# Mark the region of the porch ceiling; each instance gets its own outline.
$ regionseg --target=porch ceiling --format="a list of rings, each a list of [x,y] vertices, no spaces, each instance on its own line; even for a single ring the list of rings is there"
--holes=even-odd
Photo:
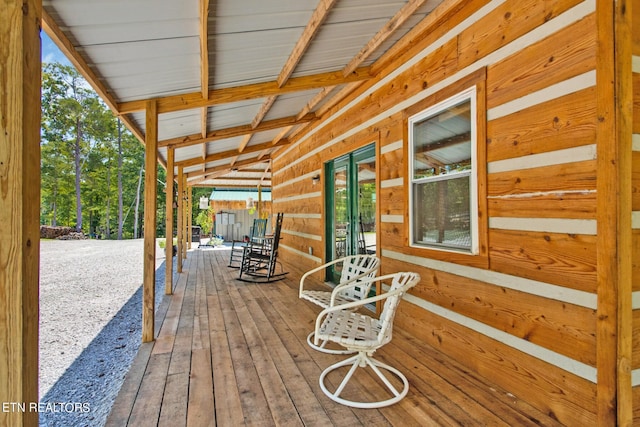
[[[271,159],[280,148],[289,143],[364,80],[371,78],[370,67],[443,0],[256,0],[94,0],[44,0],[44,29],[133,133],[144,143],[145,125],[144,102],[155,98],[158,103],[159,160],[166,165],[167,151],[174,148],[176,163],[185,167],[189,186],[271,186]]]

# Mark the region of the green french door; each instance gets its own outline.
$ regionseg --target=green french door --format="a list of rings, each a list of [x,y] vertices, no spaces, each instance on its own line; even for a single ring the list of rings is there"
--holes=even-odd
[[[329,162],[325,166],[327,204],[325,212],[327,212],[326,230],[327,240],[327,260],[334,260],[348,255],[361,254],[375,254],[377,250],[376,243],[376,170],[375,143]],[[340,266],[329,272],[329,279],[336,282],[340,272]]]

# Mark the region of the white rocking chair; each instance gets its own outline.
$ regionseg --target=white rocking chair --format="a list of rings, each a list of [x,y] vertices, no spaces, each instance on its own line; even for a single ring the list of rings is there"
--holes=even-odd
[[[323,308],[354,301],[360,300],[368,296],[371,286],[371,282],[363,281],[376,276],[380,265],[380,259],[373,255],[353,255],[331,261],[306,272],[300,279],[299,298],[307,300]],[[305,282],[314,273],[325,271],[328,267],[342,262],[342,269],[339,283],[330,291],[305,289]],[[313,330],[307,338],[308,345],[319,351],[332,354],[347,354],[350,352],[344,349],[336,350],[325,347],[326,341],[317,346],[313,340]],[[345,286],[356,282],[355,286]]]
[[[392,279],[391,288],[385,293],[372,297],[326,308],[317,316],[314,341],[317,346],[322,341],[330,341],[346,347],[349,351],[358,351],[356,355],[332,365],[325,369],[320,376],[319,383],[322,390],[330,399],[342,404],[358,408],[377,408],[387,406],[398,402],[408,394],[409,384],[405,375],[395,368],[376,360],[372,356],[376,350],[391,341],[392,337],[393,321],[399,303],[404,293],[419,282],[420,277],[417,273],[407,272],[402,272],[369,279],[370,283]],[[362,402],[344,399],[340,395],[358,367],[366,367],[370,366],[386,386],[393,396],[388,399],[370,402]],[[329,391],[325,384],[325,377],[331,372],[339,368],[352,365],[335,392]],[[352,310],[380,300],[386,300],[379,320]],[[398,391],[380,369],[394,373],[403,383],[402,391]]]

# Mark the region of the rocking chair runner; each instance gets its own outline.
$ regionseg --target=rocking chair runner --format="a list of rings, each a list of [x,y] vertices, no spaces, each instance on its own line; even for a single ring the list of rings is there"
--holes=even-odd
[[[380,295],[327,308],[320,313],[316,321],[314,344],[319,345],[322,340],[337,343],[352,351],[357,351],[356,355],[332,365],[325,369],[320,376],[319,383],[322,390],[330,398],[339,403],[358,408],[377,408],[387,406],[398,402],[408,394],[409,385],[407,378],[397,369],[374,359],[373,354],[376,350],[391,341],[393,322],[397,308],[403,294],[418,283],[420,279],[419,274],[408,272],[402,272],[366,280],[372,283],[392,279],[390,290]],[[371,402],[362,402],[344,399],[340,395],[358,367],[367,367],[371,367],[393,395],[390,399]],[[325,384],[325,378],[331,372],[339,368],[352,365],[335,392],[329,391]],[[379,320],[352,310],[380,300],[386,300]],[[381,370],[391,372],[402,381],[403,385],[402,391],[398,391]],[[346,286],[356,286],[361,283],[353,283]]]
[[[281,270],[282,266],[277,260],[280,236],[283,218],[284,213],[278,213],[276,218],[275,229],[273,237],[265,237],[261,240],[255,238],[250,240],[243,252],[239,275],[238,279],[251,282],[269,282],[281,279],[288,273]],[[280,272],[276,274],[276,265],[280,264]]]
[[[376,276],[380,265],[380,259],[373,255],[353,255],[331,261],[306,272],[300,279],[299,294],[299,298],[307,300],[323,308],[358,300],[365,298],[369,295],[371,283],[365,280]],[[305,289],[307,279],[315,273],[325,271],[328,267],[342,263],[342,269],[340,278],[338,284],[330,291]],[[322,352],[334,354],[345,354],[349,352],[343,349],[339,350],[330,349],[325,347],[326,341],[319,346],[316,346],[313,341],[314,332],[312,331],[307,338],[308,344],[313,348]],[[353,282],[359,282],[359,285],[353,286],[346,286]]]

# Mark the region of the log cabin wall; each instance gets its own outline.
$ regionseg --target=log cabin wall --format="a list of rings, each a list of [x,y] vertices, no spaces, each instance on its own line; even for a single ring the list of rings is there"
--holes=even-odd
[[[368,144],[375,143],[378,184],[378,254],[382,259],[382,274],[404,270],[418,271],[423,280],[407,298],[395,321],[398,327],[410,329],[422,339],[465,365],[470,371],[488,378],[566,425],[593,425],[608,418],[598,413],[597,289],[597,94],[596,61],[597,14],[595,0],[476,0],[459,2],[440,17],[433,14],[405,38],[405,48],[387,56],[394,58],[373,65],[374,79],[360,85],[356,93],[326,113],[324,117],[275,158],[273,165],[273,212],[285,212],[281,259],[293,268],[305,270],[325,261],[324,163]],[[479,105],[478,174],[480,250],[477,256],[409,247],[408,117],[472,85],[477,85]],[[640,156],[638,138],[640,120],[634,120],[634,212],[637,219],[640,208]],[[640,311],[635,310],[635,322],[633,370],[640,369]],[[640,68],[634,67],[635,106],[640,105]],[[636,219],[634,233],[634,260],[640,251],[640,227]],[[640,266],[634,262],[634,291],[640,291]],[[311,178],[319,173],[322,185],[313,185]],[[640,394],[636,388],[634,402],[640,402]],[[633,55],[640,55],[636,42]]]

